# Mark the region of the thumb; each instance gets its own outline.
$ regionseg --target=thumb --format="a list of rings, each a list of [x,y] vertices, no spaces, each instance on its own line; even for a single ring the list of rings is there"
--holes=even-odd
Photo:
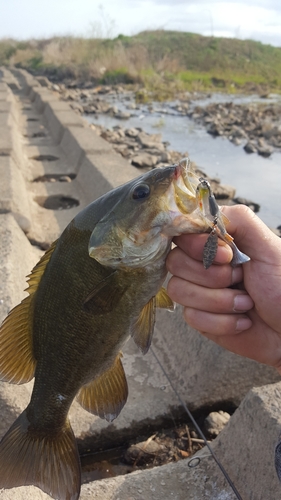
[[[234,241],[238,248],[249,256],[253,260],[258,260],[270,264],[277,262],[278,254],[280,262],[281,241],[254,213],[250,208],[244,205],[237,205],[233,206],[226,206],[222,207],[222,212],[226,215],[230,222],[226,225],[226,230],[234,237]]]

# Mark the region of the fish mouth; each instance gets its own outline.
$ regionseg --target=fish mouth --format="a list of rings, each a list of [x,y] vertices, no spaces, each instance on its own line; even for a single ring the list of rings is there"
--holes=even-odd
[[[197,208],[196,199],[196,189],[199,183],[199,179],[197,175],[192,171],[191,167],[191,163],[189,158],[183,158],[179,163],[175,165],[175,169],[173,182],[174,194],[174,199],[178,209],[182,214],[189,214]]]

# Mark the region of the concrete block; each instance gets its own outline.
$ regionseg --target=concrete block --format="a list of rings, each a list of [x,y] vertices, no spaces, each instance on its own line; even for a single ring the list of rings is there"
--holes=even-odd
[[[60,146],[67,155],[71,162],[77,168],[82,158],[86,154],[103,154],[113,152],[111,145],[106,141],[97,135],[92,129],[84,127],[76,127],[70,126],[66,128],[61,141]]]
[[[189,461],[188,459],[147,470],[140,471],[125,475],[101,481],[97,481],[82,485],[80,500],[118,500],[122,499],[131,500],[220,500],[237,500],[236,496],[231,489],[213,460],[210,456],[205,455],[200,462],[200,466],[193,468],[188,466]]]
[[[274,459],[274,450],[279,438],[281,430],[281,382],[259,388],[254,388],[249,392],[224,429],[213,443],[213,448],[217,456],[224,465],[244,500],[273,500],[281,498],[281,485],[275,472]]]
[[[24,290],[26,287],[26,277],[39,259],[39,255],[31,245],[11,213],[0,213],[0,300],[0,324],[2,322],[10,310],[21,301],[26,294]]]
[[[23,231],[27,233],[30,228],[31,224],[31,216],[25,182],[21,171],[17,166],[12,157],[0,156],[0,176],[1,180],[0,189],[0,213],[11,213]]]
[[[57,103],[53,106],[53,102],[49,102],[45,107],[44,116],[51,134],[56,143],[60,143],[64,133],[66,127],[70,126],[83,127],[87,126],[85,121],[81,118],[73,111],[72,112],[68,106],[66,110],[56,110]]]
[[[49,102],[54,102],[54,107],[57,102],[65,104],[67,104],[62,101],[59,101],[57,96],[55,93],[48,89],[44,87],[44,88],[37,87],[33,89],[34,95],[34,103],[36,108],[39,113],[43,113],[46,105]],[[62,106],[61,109],[64,110],[69,110],[69,107]]]
[[[90,203],[98,197],[104,194],[109,190],[114,188],[132,179],[138,175],[139,171],[120,156],[113,152],[100,155],[96,155],[90,154],[85,156],[79,168],[77,176],[77,181],[79,185],[79,191],[82,191],[85,204]]]
[[[0,113],[0,155],[5,156],[10,155],[13,149],[12,134],[10,126],[9,128],[10,115],[7,113]]]
[[[274,449],[280,434],[281,426],[281,383],[253,389],[249,392],[224,429],[211,445],[217,457],[237,489],[243,500],[274,500],[281,498],[281,486],[276,474],[274,466]],[[134,500],[159,500],[171,498],[179,500],[233,500],[237,498],[222,474],[206,446],[190,459],[188,458],[179,462],[152,469],[110,479],[103,481],[96,481],[82,486],[81,500],[92,498],[99,500],[116,500],[120,498],[134,498]]]
[[[9,88],[8,87],[5,89],[1,90],[1,87],[0,90],[0,101],[10,102],[11,101],[13,97],[11,92]],[[6,87],[6,84],[5,85]],[[9,92],[8,90],[9,89]]]
[[[275,369],[229,352],[204,337],[185,323],[182,317],[182,308],[178,305],[174,314],[163,310],[157,311],[157,320],[154,339],[154,349],[160,361],[167,371],[172,382],[178,389],[182,398],[192,410],[205,406],[226,402],[238,406],[248,391],[253,387],[280,381],[280,376]]]

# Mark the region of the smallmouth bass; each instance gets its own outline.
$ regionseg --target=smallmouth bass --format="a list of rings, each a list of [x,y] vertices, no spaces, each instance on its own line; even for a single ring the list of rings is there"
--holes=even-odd
[[[28,296],[10,312],[0,328],[0,376],[3,381],[19,384],[35,379],[30,403],[4,436],[0,444],[0,489],[33,484],[58,500],[77,500],[80,493],[81,481],[80,462],[76,442],[68,417],[68,411],[75,396],[84,409],[109,421],[117,417],[126,402],[128,390],[121,359],[121,348],[130,335],[143,353],[147,352],[151,343],[157,307],[173,309],[173,303],[162,286],[166,276],[165,260],[171,246],[172,238],[183,233],[200,233],[214,230],[219,237],[225,238],[226,231],[219,210],[207,201],[205,186],[188,167],[188,161],[184,160],[177,165],[153,170],[110,192],[90,204],[74,218],[37,264],[28,278]]]

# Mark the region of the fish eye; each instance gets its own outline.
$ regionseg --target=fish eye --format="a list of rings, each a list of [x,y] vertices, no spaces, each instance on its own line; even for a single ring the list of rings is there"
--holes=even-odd
[[[132,193],[132,198],[135,200],[143,199],[147,198],[150,194],[150,188],[148,184],[139,184],[139,185],[135,187]]]

